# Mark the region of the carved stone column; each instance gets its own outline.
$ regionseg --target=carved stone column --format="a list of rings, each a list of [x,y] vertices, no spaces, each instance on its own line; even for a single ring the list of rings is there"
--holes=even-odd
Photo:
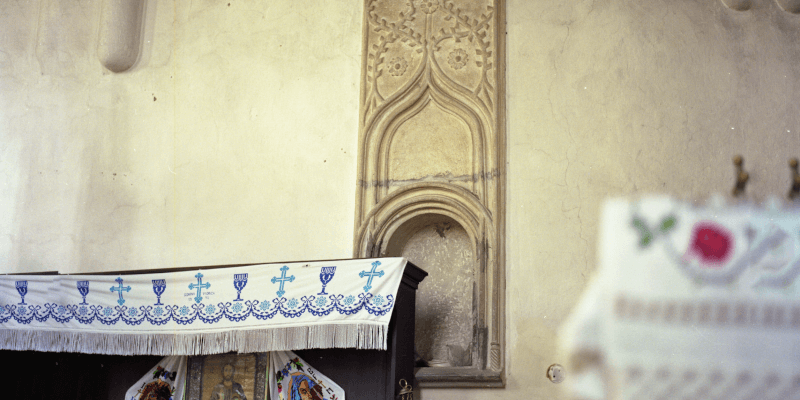
[[[358,170],[354,249],[355,257],[394,255],[408,238],[410,226],[447,219],[460,225],[471,239],[475,261],[475,273],[473,305],[474,336],[470,366],[455,368],[422,368],[417,375],[422,387],[502,386],[504,365],[504,245],[505,220],[504,39],[505,33],[504,2],[500,0],[365,0]]]

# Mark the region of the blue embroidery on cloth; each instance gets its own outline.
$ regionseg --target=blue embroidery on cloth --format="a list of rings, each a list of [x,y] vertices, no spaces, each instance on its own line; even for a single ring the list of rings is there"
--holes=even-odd
[[[237,298],[233,301],[243,301],[241,298],[241,292],[247,284],[248,280],[248,273],[242,274],[234,274],[234,287],[237,291]]]
[[[322,284],[322,291],[317,295],[327,295],[325,288],[327,284],[331,281],[335,274],[336,266],[330,266],[328,267],[322,267],[320,273],[320,280]]]
[[[40,322],[44,322],[51,318],[60,323],[67,323],[73,320],[88,325],[98,321],[102,324],[111,326],[120,323],[128,325],[139,325],[146,322],[152,325],[163,325],[171,321],[187,326],[198,320],[206,324],[218,323],[223,317],[234,322],[244,321],[251,317],[261,320],[268,320],[280,315],[286,318],[296,318],[308,313],[315,316],[325,316],[335,312],[344,315],[352,315],[362,311],[377,316],[382,316],[393,309],[394,295],[375,295],[368,293],[361,293],[357,297],[331,294],[327,296],[304,296],[299,299],[280,297],[270,301],[248,300],[241,302],[228,302],[215,304],[167,305],[130,307],[122,305],[111,307],[75,304],[65,305],[47,303],[43,306],[30,304],[11,304],[0,307],[0,323],[6,323],[12,320],[22,324],[30,324],[34,319]]]
[[[197,289],[197,294],[194,299],[196,303],[200,303],[203,299],[201,293],[201,289],[205,288],[206,289],[210,288],[210,284],[211,283],[207,282],[203,285],[202,280],[203,275],[198,272],[195,276],[198,282],[197,284],[189,284],[189,289],[192,290]]]
[[[15,284],[16,289],[20,295],[21,297],[21,303],[17,303],[22,305],[26,304],[24,300],[25,295],[27,294],[27,290],[28,282],[26,281],[16,281]]]
[[[380,261],[376,261],[372,263],[372,270],[369,272],[365,271],[361,271],[359,274],[360,277],[363,278],[368,275],[368,280],[367,284],[363,287],[365,292],[370,292],[368,291],[372,288],[371,284],[374,277],[383,277],[385,271],[376,272],[376,268],[381,265]]]
[[[276,292],[279,297],[283,297],[285,293],[284,288],[284,284],[286,281],[293,282],[295,278],[293,274],[291,277],[286,277],[286,273],[289,271],[289,267],[285,265],[280,269],[282,273],[280,278],[274,276],[271,280],[272,283],[280,282],[280,286],[278,291]]]
[[[202,304],[201,289],[210,288],[210,282],[202,283],[202,273],[195,275],[198,282],[189,285],[189,289],[196,290],[195,304],[179,306],[163,304],[160,299],[166,288],[166,282],[162,279],[152,280],[154,292],[157,296],[157,303],[152,306],[127,307],[122,292],[131,292],[131,286],[124,286],[121,276],[114,280],[119,285],[110,287],[111,293],[118,292],[118,306],[108,307],[86,303],[86,297],[89,293],[89,281],[77,281],[77,287],[82,299],[81,303],[64,305],[49,303],[42,305],[26,304],[24,300],[28,287],[28,281],[16,281],[15,286],[22,299],[22,303],[0,306],[0,324],[13,320],[21,324],[29,324],[35,319],[42,323],[51,318],[60,323],[68,323],[73,320],[88,325],[97,321],[105,325],[115,325],[120,322],[129,325],[139,325],[146,321],[152,325],[163,325],[171,321],[185,326],[199,320],[206,324],[218,323],[223,317],[234,322],[240,322],[252,317],[261,320],[271,319],[280,314],[286,318],[296,318],[308,313],[315,316],[326,316],[335,311],[342,315],[353,315],[363,310],[375,316],[383,316],[393,308],[395,298],[391,295],[384,296],[370,294],[372,278],[384,276],[384,271],[375,271],[381,263],[375,260],[370,271],[359,272],[360,278],[369,277],[363,291],[358,297],[332,294],[303,296],[299,299],[285,297],[284,283],[294,281],[294,275],[286,277],[289,267],[284,265],[281,269],[281,276],[272,278],[272,284],[280,282],[278,297],[271,300],[242,300],[241,293],[248,281],[248,274],[235,274],[233,283],[238,297],[231,302],[212,304]],[[323,294],[326,285],[334,275],[335,267],[325,267],[319,276],[323,284]]]
[[[154,279],[153,281],[152,279],[153,289],[154,292],[157,296],[157,301],[158,302],[153,305],[159,306],[157,305],[163,305],[161,302],[160,298],[161,296],[164,292],[166,288],[166,281],[163,279]]]
[[[79,304],[83,305],[87,305],[86,298],[89,292],[89,281],[77,281],[76,285],[78,290],[80,294],[83,298],[82,302]]]
[[[121,306],[125,303],[125,299],[123,297],[123,291],[128,292],[132,291],[130,286],[124,287],[123,286],[123,280],[120,276],[114,280],[117,282],[119,286],[117,287],[111,287],[110,290],[112,293],[116,291],[119,295],[119,299],[117,301],[120,306]]]

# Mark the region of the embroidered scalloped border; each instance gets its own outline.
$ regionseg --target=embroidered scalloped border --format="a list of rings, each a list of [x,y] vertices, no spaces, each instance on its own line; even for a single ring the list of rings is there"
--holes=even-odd
[[[34,321],[42,323],[51,319],[59,323],[66,324],[74,320],[82,324],[89,325],[97,321],[104,325],[114,326],[121,321],[127,325],[141,325],[144,321],[156,326],[172,321],[182,325],[187,325],[201,321],[206,324],[220,323],[223,317],[232,322],[241,322],[251,317],[261,320],[273,319],[277,314],[287,318],[298,318],[307,312],[318,317],[323,317],[335,311],[342,315],[353,315],[363,310],[370,314],[377,316],[384,316],[394,308],[394,295],[374,295],[370,293],[358,294],[358,302],[352,294],[346,298],[342,295],[330,295],[326,297],[304,296],[300,299],[273,298],[272,302],[253,300],[212,304],[171,305],[130,307],[126,306],[74,305],[61,305],[53,303],[37,304],[10,304],[0,308],[0,324],[15,322],[21,324],[27,325]]]

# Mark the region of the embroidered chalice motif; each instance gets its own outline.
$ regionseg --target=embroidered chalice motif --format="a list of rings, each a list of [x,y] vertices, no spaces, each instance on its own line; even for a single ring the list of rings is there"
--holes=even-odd
[[[157,303],[153,304],[155,305],[164,305],[162,304],[160,298],[161,296],[164,292],[166,287],[166,283],[164,279],[154,279],[153,281],[152,279],[153,289],[154,292],[157,296]]]
[[[21,305],[22,305],[26,304],[24,300],[25,295],[27,294],[27,290],[28,282],[26,281],[16,281],[15,283],[16,289],[21,296],[21,303],[17,303]]]
[[[329,267],[322,267],[320,274],[320,281],[323,283],[322,290],[318,295],[327,295],[325,288],[327,284],[331,281],[335,273],[336,266],[331,266]]]
[[[241,292],[247,284],[248,280],[248,274],[247,273],[243,274],[234,274],[234,286],[237,291],[237,298],[233,301],[243,301],[240,296]]]
[[[82,297],[83,298],[81,303],[78,304],[82,305],[87,305],[86,298],[89,292],[89,281],[77,281],[76,285],[78,290]]]

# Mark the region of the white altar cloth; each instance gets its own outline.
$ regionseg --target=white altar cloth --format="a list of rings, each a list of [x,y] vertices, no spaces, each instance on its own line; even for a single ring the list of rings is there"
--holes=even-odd
[[[91,275],[0,275],[0,349],[116,354],[190,355],[223,353],[233,351],[244,353],[315,348],[385,349],[389,322],[406,261],[403,257],[332,261],[271,264],[150,274]]]

